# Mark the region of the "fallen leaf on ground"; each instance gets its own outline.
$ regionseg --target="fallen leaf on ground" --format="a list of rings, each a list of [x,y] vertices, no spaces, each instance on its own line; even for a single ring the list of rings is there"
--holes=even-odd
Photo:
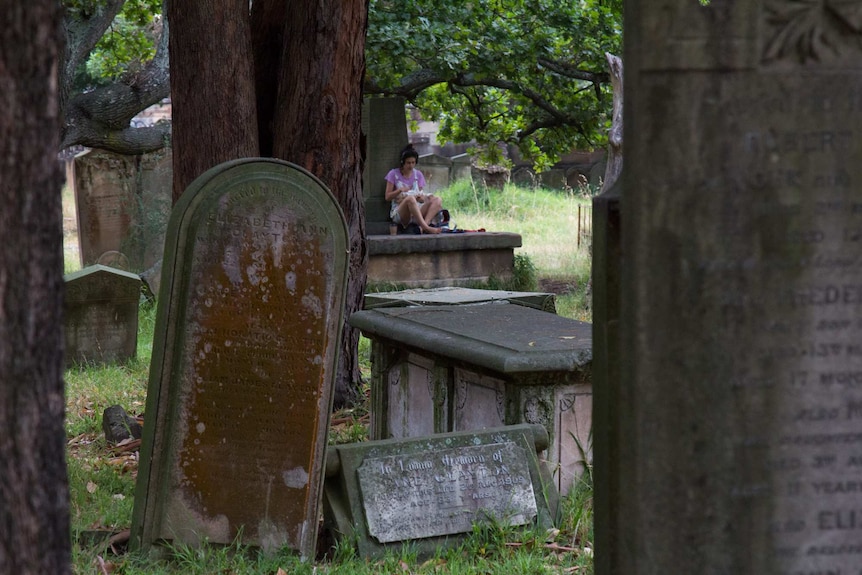
[[[87,483],[86,488],[87,492],[91,494],[95,493],[95,491],[99,488],[96,484],[91,481]]]

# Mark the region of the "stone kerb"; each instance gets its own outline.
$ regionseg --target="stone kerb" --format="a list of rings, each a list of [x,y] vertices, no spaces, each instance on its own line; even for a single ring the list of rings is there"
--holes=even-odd
[[[132,525],[132,547],[145,548],[162,541],[199,545],[204,542],[229,544],[241,534],[243,543],[258,545],[269,552],[285,546],[308,558],[314,557],[325,448],[346,285],[348,241],[343,215],[334,198],[317,179],[297,166],[276,160],[249,159],[229,162],[204,173],[189,187],[173,210],[168,232],[147,400],[146,418]]]
[[[537,453],[547,448],[547,435],[541,426],[520,425],[472,432],[443,434],[404,440],[373,441],[332,447],[328,452],[324,501],[325,527],[337,542],[354,542],[363,557],[379,557],[387,551],[398,552],[405,544],[425,557],[460,543],[476,522],[493,521],[502,525],[535,527],[546,529],[553,527],[558,513],[559,498],[547,468],[537,459]]]

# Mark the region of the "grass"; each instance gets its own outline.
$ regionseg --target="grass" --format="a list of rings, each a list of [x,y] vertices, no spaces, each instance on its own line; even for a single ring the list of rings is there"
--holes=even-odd
[[[334,574],[355,575],[384,573],[486,575],[592,574],[592,488],[587,477],[563,501],[561,519],[557,529],[548,532],[480,523],[462,545],[441,552],[429,559],[418,559],[409,549],[374,561],[357,558],[349,545],[335,546],[328,558],[304,563],[288,553],[267,557],[238,543],[194,549],[182,546],[168,547],[165,557],[158,560],[135,554],[110,552],[98,533],[114,533],[130,526],[137,469],[137,452],[107,445],[100,425],[104,409],[117,403],[135,417],[144,410],[156,309],[143,304],[140,314],[137,358],[125,365],[76,367],[66,371],[68,464],[71,498],[74,573],[106,573],[160,575],[203,574]],[[454,220],[460,228],[514,231],[522,235],[524,245],[517,253],[516,288],[538,290],[549,282],[566,287],[557,298],[558,314],[589,321],[589,253],[586,246],[576,247],[577,206],[588,202],[572,191],[524,190],[509,186],[498,192],[461,184],[440,193]],[[361,442],[368,438],[368,401],[362,405],[333,414],[329,443]],[[80,268],[73,234],[66,234],[67,272]],[[360,359],[365,379],[370,374],[370,347],[367,338],[360,339]],[[511,285],[487,286],[496,289],[516,289]]]
[[[526,258],[534,269],[538,280],[538,289],[542,291],[549,285],[557,288],[557,310],[560,315],[584,321],[592,321],[590,275],[591,257],[589,237],[578,239],[579,221],[581,229],[588,218],[590,189],[577,189],[551,190],[542,188],[530,189],[507,185],[501,190],[489,189],[465,179],[439,193],[444,205],[451,213],[451,219],[460,229],[481,229],[514,232],[521,235],[523,246],[516,251],[516,257]]]

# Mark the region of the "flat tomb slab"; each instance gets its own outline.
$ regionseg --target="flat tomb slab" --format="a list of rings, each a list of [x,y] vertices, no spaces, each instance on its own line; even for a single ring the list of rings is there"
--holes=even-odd
[[[531,292],[522,292],[499,290],[487,290],[459,287],[443,287],[427,289],[411,289],[399,291],[370,293],[365,295],[364,304],[364,309],[373,309],[387,307],[400,307],[438,305],[456,305],[505,302],[512,303],[555,313],[555,297],[553,293]]]

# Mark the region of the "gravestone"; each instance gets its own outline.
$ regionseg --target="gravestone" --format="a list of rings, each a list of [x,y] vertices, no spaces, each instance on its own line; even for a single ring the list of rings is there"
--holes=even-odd
[[[862,49],[858,2],[722,1],[664,0],[649,3],[626,1],[625,168],[623,175],[619,361],[620,374],[610,407],[610,463],[620,485],[609,518],[618,535],[614,547],[596,547],[598,574],[708,573],[741,575],[822,574],[858,575],[862,564],[860,486],[862,427],[862,232],[862,146],[856,126],[862,116]]]
[[[451,157],[452,165],[450,179],[453,182],[460,180],[472,178],[472,159],[470,155],[466,153],[456,155]]]
[[[94,149],[79,153],[72,161],[70,184],[74,186],[77,209],[81,259],[84,266],[99,263],[105,253],[120,253],[128,260],[129,269],[139,272],[154,265],[162,255],[164,236],[171,204],[171,185],[172,169],[170,148],[138,156],[123,155]]]
[[[325,526],[335,540],[356,541],[360,554],[366,557],[377,556],[408,543],[423,555],[431,555],[441,547],[457,545],[478,521],[494,521],[501,525],[553,527],[558,507],[558,496],[548,471],[537,459],[537,452],[547,448],[547,434],[541,426],[519,425],[466,433],[450,433],[404,440],[386,440],[335,446],[328,453],[324,503]]]
[[[205,541],[228,544],[241,535],[242,541],[270,551],[286,546],[309,558],[314,556],[326,441],[347,274],[347,232],[341,211],[331,194],[317,179],[297,166],[276,160],[249,159],[225,163],[197,178],[174,207],[169,227],[148,392],[145,426],[132,527],[132,546],[145,549],[158,540],[195,545]]]
[[[83,364],[121,362],[136,357],[138,321],[138,311],[141,292],[141,280],[137,275],[100,265],[93,265],[65,276],[64,323],[67,367],[76,363]]]
[[[450,182],[450,174],[452,167],[452,160],[443,156],[435,154],[429,154],[420,156],[417,167],[425,177],[426,181],[426,186],[425,190],[429,193],[434,193],[441,189],[449,186]]]

